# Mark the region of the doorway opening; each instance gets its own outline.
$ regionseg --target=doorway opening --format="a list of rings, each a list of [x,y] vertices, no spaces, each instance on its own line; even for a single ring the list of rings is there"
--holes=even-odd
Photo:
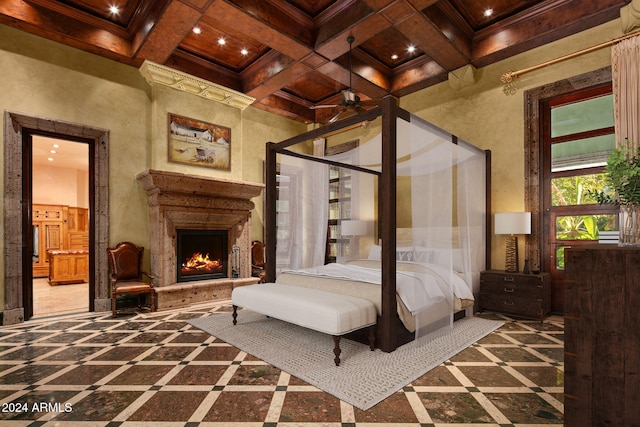
[[[2,313],[2,325],[9,325],[23,322],[33,316],[32,296],[33,282],[33,249],[31,172],[32,164],[32,135],[38,135],[85,143],[89,146],[89,256],[88,275],[89,311],[109,311],[111,303],[108,273],[107,249],[109,238],[109,131],[80,124],[5,111],[4,116],[4,139],[4,202],[3,206],[5,231],[4,246],[5,261],[4,266],[4,309]]]
[[[32,286],[32,317],[41,317],[89,311],[89,230],[90,226],[89,183],[89,143],[82,141],[76,141],[40,135],[31,135],[31,182],[32,268],[33,277]]]

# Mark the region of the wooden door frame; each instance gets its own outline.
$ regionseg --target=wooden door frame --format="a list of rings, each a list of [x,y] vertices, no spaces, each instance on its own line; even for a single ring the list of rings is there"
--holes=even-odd
[[[606,67],[601,69],[525,91],[524,96],[525,133],[524,138],[525,171],[525,209],[532,213],[532,234],[527,236],[525,243],[525,258],[530,260],[530,269],[544,271],[544,236],[549,229],[548,216],[544,213],[543,192],[544,185],[542,169],[543,149],[541,105],[545,100],[563,95],[578,90],[612,82],[611,67]],[[558,312],[563,312],[563,307],[556,305],[551,311]]]
[[[4,248],[4,309],[2,313],[2,325],[19,323],[25,321],[24,292],[25,286],[32,286],[31,281],[32,274],[26,271],[31,269],[31,253],[27,253],[28,249],[29,221],[31,217],[30,195],[25,187],[30,181],[30,166],[24,164],[27,154],[24,149],[26,134],[44,134],[55,135],[62,139],[82,140],[90,142],[90,162],[93,166],[90,175],[90,186],[93,190],[90,199],[90,208],[89,243],[90,247],[89,266],[90,299],[89,303],[90,311],[108,311],[110,306],[107,253],[109,230],[108,214],[109,210],[109,164],[108,159],[109,131],[57,120],[36,117],[5,111],[4,118],[4,222],[5,229]],[[29,172],[29,178],[24,178],[25,172]]]

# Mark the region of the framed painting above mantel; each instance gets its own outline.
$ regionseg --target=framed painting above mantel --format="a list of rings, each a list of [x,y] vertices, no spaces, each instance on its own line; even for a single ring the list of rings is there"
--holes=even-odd
[[[227,171],[231,169],[231,128],[217,125],[169,113],[168,120],[169,127],[168,134],[168,158],[170,162],[206,167]]]

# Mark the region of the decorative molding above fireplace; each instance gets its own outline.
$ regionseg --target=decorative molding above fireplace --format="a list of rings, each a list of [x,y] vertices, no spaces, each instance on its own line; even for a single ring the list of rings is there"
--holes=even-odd
[[[148,194],[151,271],[158,276],[156,281],[158,288],[159,308],[174,307],[180,303],[175,301],[170,304],[162,304],[162,294],[181,295],[197,289],[201,289],[209,283],[213,287],[223,284],[227,286],[235,280],[242,284],[251,278],[250,235],[250,225],[251,211],[255,206],[251,199],[261,194],[264,185],[260,184],[149,169],[136,176]],[[177,283],[176,229],[211,230],[228,230],[229,252],[234,245],[239,247],[240,279],[218,279],[188,283]],[[185,295],[176,297],[189,300],[185,305],[190,302],[197,302],[192,294],[188,299]]]

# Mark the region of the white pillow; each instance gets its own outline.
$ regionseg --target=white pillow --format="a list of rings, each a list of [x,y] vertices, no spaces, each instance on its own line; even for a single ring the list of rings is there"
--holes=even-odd
[[[382,249],[380,245],[373,244],[372,246],[371,244],[370,251],[368,257],[369,260],[381,260],[381,249]]]

